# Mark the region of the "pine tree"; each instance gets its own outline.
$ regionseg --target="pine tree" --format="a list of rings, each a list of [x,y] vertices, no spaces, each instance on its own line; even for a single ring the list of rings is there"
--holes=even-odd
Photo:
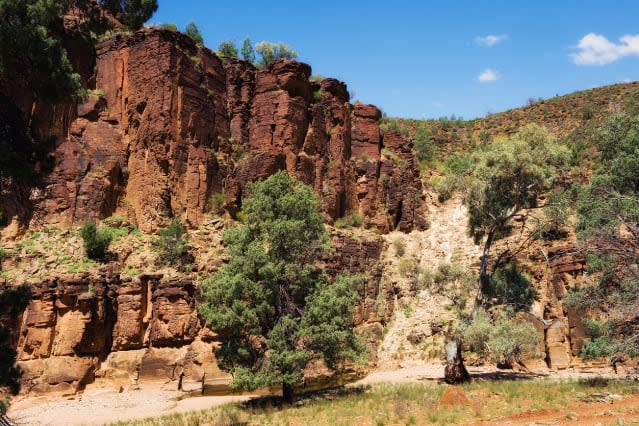
[[[245,38],[242,45],[241,52],[242,59],[251,63],[254,64],[256,59],[255,56],[255,52],[251,41],[249,38]]]
[[[204,40],[202,35],[196,23],[195,22],[191,22],[186,26],[185,30],[185,34],[192,38],[198,45],[202,45],[204,44]]]
[[[199,311],[211,327],[222,336],[222,344],[217,353],[221,368],[233,374],[232,386],[249,390],[281,384],[284,399],[290,402],[293,398],[293,386],[303,379],[303,370],[311,360],[322,359],[330,368],[339,369],[345,359],[353,360],[358,358],[364,350],[352,329],[353,309],[359,298],[355,288],[363,283],[360,278],[341,275],[330,284],[328,277],[316,264],[326,246],[327,236],[319,206],[319,199],[309,186],[299,183],[282,171],[249,187],[250,194],[243,204],[244,224],[228,230],[224,236],[231,260],[215,275],[202,284],[206,301]]]

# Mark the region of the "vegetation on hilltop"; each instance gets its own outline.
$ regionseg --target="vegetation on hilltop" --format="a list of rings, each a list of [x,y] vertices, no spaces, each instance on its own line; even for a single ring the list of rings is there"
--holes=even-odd
[[[243,42],[240,52],[243,60],[250,62],[257,67],[261,69],[265,69],[278,59],[294,59],[298,57],[298,53],[287,45],[281,42],[275,43],[268,41],[262,41],[255,44],[255,47],[248,37]],[[234,42],[226,40],[221,42],[218,47],[217,54],[222,57],[238,58],[238,49]]]

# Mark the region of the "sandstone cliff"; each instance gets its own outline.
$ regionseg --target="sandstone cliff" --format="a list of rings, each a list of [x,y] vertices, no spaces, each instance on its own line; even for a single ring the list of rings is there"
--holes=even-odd
[[[95,72],[84,77],[96,85],[87,102],[81,105],[42,106],[22,97],[18,103],[25,123],[35,123],[40,136],[57,136],[54,170],[28,191],[18,185],[3,195],[20,201],[6,205],[6,213],[32,228],[48,225],[68,226],[86,221],[106,218],[116,213],[124,214],[144,231],[154,231],[176,216],[193,228],[203,223],[209,198],[223,191],[228,211],[237,212],[247,183],[283,169],[313,187],[321,196],[328,221],[356,212],[365,218],[365,225],[385,232],[394,229],[407,230],[424,228],[422,182],[410,142],[393,132],[382,134],[379,128],[380,110],[371,105],[350,105],[346,85],[334,79],[310,82],[311,67],[294,61],[278,61],[265,71],[239,60],[221,60],[208,49],[196,46],[189,37],[173,31],[152,29],[113,37],[97,44],[95,53],[87,50],[73,54],[76,63],[85,59],[84,73],[95,60]]]

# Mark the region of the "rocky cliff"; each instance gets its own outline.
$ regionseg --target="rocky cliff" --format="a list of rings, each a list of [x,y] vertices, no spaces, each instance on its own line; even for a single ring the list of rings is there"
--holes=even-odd
[[[218,369],[213,350],[219,342],[218,336],[204,324],[196,311],[201,300],[196,274],[143,273],[132,276],[122,272],[115,261],[95,271],[71,274],[50,273],[44,280],[29,280],[34,296],[17,329],[18,363],[23,370],[23,391],[34,393],[74,393],[92,383],[131,389],[148,382],[170,383],[174,387],[187,390],[204,386],[209,391],[228,391],[229,376]],[[391,311],[384,308],[392,293],[385,291],[381,283],[382,268],[379,261],[384,247],[382,238],[368,232],[355,239],[345,232],[333,231],[332,236],[333,251],[321,260],[330,275],[346,271],[367,275],[368,279],[359,290],[362,300],[356,312],[355,322],[358,333],[365,335],[371,344],[370,361],[374,364],[376,357],[376,343],[382,331],[382,322],[389,318]],[[319,366],[312,366],[307,372],[305,387],[314,386],[318,380],[325,382],[331,375]],[[365,370],[352,370],[350,374],[359,375]],[[335,380],[347,380],[346,376]]]
[[[350,105],[346,85],[336,80],[309,81],[311,67],[295,61],[280,61],[263,71],[241,60],[223,60],[180,33],[156,29],[118,35],[97,44],[95,53],[88,51],[74,55],[95,63],[95,72],[84,79],[96,85],[85,104],[44,107],[24,99],[19,106],[25,123],[37,123],[37,134],[57,137],[54,169],[38,185],[22,192],[21,202],[5,206],[6,214],[33,228],[48,225],[68,226],[121,213],[145,231],[154,231],[176,216],[193,228],[203,223],[209,199],[216,193],[224,193],[227,210],[233,213],[241,207],[241,199],[247,183],[266,176],[283,169],[313,187],[321,197],[328,222],[354,212],[365,218],[365,225],[385,232],[392,229],[408,230],[424,228],[422,185],[410,142],[393,132],[382,134],[379,128],[380,110],[372,105]]]

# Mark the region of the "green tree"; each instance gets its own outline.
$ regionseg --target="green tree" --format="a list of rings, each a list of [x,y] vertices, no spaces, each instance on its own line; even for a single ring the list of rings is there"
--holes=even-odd
[[[93,222],[86,222],[82,227],[80,231],[80,235],[83,239],[86,256],[90,259],[97,260],[105,259],[107,251],[112,239],[112,235],[107,230],[98,228],[98,226]]]
[[[158,0],[100,0],[101,4],[130,30],[136,30],[142,27],[145,22],[149,20],[158,9]]]
[[[160,260],[163,264],[180,266],[188,254],[190,246],[186,229],[178,219],[174,219],[169,226],[159,231],[159,236],[156,242],[158,248]]]
[[[255,55],[255,51],[252,44],[251,40],[249,38],[245,38],[242,45],[241,52],[242,59],[249,62],[253,64],[255,64],[256,59]]]
[[[222,344],[217,351],[221,368],[233,374],[232,386],[250,390],[268,386],[281,385],[284,399],[290,402],[293,398],[293,386],[303,379],[303,370],[311,360],[321,359],[331,368],[338,370],[345,359],[357,359],[364,350],[352,329],[353,309],[359,297],[354,289],[363,283],[358,277],[338,276],[332,284],[316,262],[326,248],[327,236],[317,196],[310,187],[300,183],[282,171],[249,187],[249,195],[243,202],[244,223],[227,231],[223,236],[231,259],[217,274],[204,282],[202,286],[206,301],[201,307],[200,312],[211,328],[223,336]]]
[[[21,372],[20,368],[15,365],[16,359],[16,352],[11,343],[10,338],[11,330],[4,325],[0,324],[0,394],[6,392],[15,395],[19,392]],[[32,296],[30,286],[23,285],[19,287],[0,289],[0,318],[3,318],[5,324],[17,324],[18,318],[21,313],[27,306]],[[0,421],[5,413],[8,406],[8,402],[0,400]]]
[[[0,72],[10,80],[24,82],[38,100],[51,103],[70,102],[83,98],[86,94],[79,75],[73,68],[64,45],[64,16],[71,7],[77,7],[84,14],[78,30],[89,40],[109,29],[109,22],[93,7],[94,3],[89,0],[0,0]],[[147,21],[158,8],[157,0],[100,0],[98,3],[130,29],[137,30]]]
[[[639,263],[637,254],[639,250],[639,118],[617,115],[611,117],[596,134],[595,142],[599,152],[599,166],[590,182],[579,190],[577,209],[578,220],[577,224],[578,238],[587,255],[588,273],[583,287],[568,294],[567,303],[576,306],[604,310],[611,324],[611,328],[617,332],[602,336],[593,336],[591,342],[584,350],[584,356],[592,357],[613,352],[638,353],[639,349],[639,333],[631,323],[627,324],[627,318],[634,316],[637,311],[637,301],[639,297]]]
[[[70,0],[57,1],[39,0],[0,0],[0,72],[10,80],[24,81],[37,99],[46,102],[70,101],[83,97],[85,93],[79,76],[73,69],[62,42],[60,26],[62,17],[72,4]]]
[[[278,59],[294,59],[298,57],[298,53],[285,44],[280,42],[278,43],[274,43],[267,41],[263,41],[255,44],[255,50],[260,56],[260,60],[258,64],[261,68],[266,68]]]
[[[512,220],[524,210],[538,207],[537,200],[540,195],[551,188],[561,169],[570,156],[568,150],[559,144],[544,128],[532,124],[524,127],[512,138],[498,140],[474,153],[465,181],[466,188],[464,201],[468,209],[469,217],[468,228],[476,243],[483,243],[483,247],[474,305],[467,322],[471,321],[477,311],[484,303],[484,296],[489,284],[488,264],[490,259],[492,245],[497,240],[510,234]],[[453,340],[447,346],[446,380],[453,383],[469,379],[461,355],[461,341]]]
[[[186,26],[185,30],[185,34],[192,38],[198,45],[202,45],[204,44],[204,40],[202,35],[196,23],[195,22],[191,22]]]
[[[421,122],[415,127],[414,144],[418,160],[423,167],[429,164],[433,159],[435,151],[435,145],[432,138],[432,133],[425,123]]]
[[[223,57],[233,58],[237,58],[238,54],[237,48],[233,42],[229,41],[223,41],[219,44],[217,52],[218,56]]]
[[[509,235],[512,219],[526,209],[539,207],[537,203],[539,195],[551,188],[561,168],[567,161],[569,153],[565,147],[560,145],[544,128],[531,124],[523,127],[513,138],[498,140],[475,154],[473,166],[470,171],[470,185],[466,194],[465,201],[469,214],[469,232],[476,242],[483,242],[483,251],[481,259],[479,280],[474,309],[480,306],[483,300],[483,291],[488,279],[488,265],[492,244],[498,239]]]

